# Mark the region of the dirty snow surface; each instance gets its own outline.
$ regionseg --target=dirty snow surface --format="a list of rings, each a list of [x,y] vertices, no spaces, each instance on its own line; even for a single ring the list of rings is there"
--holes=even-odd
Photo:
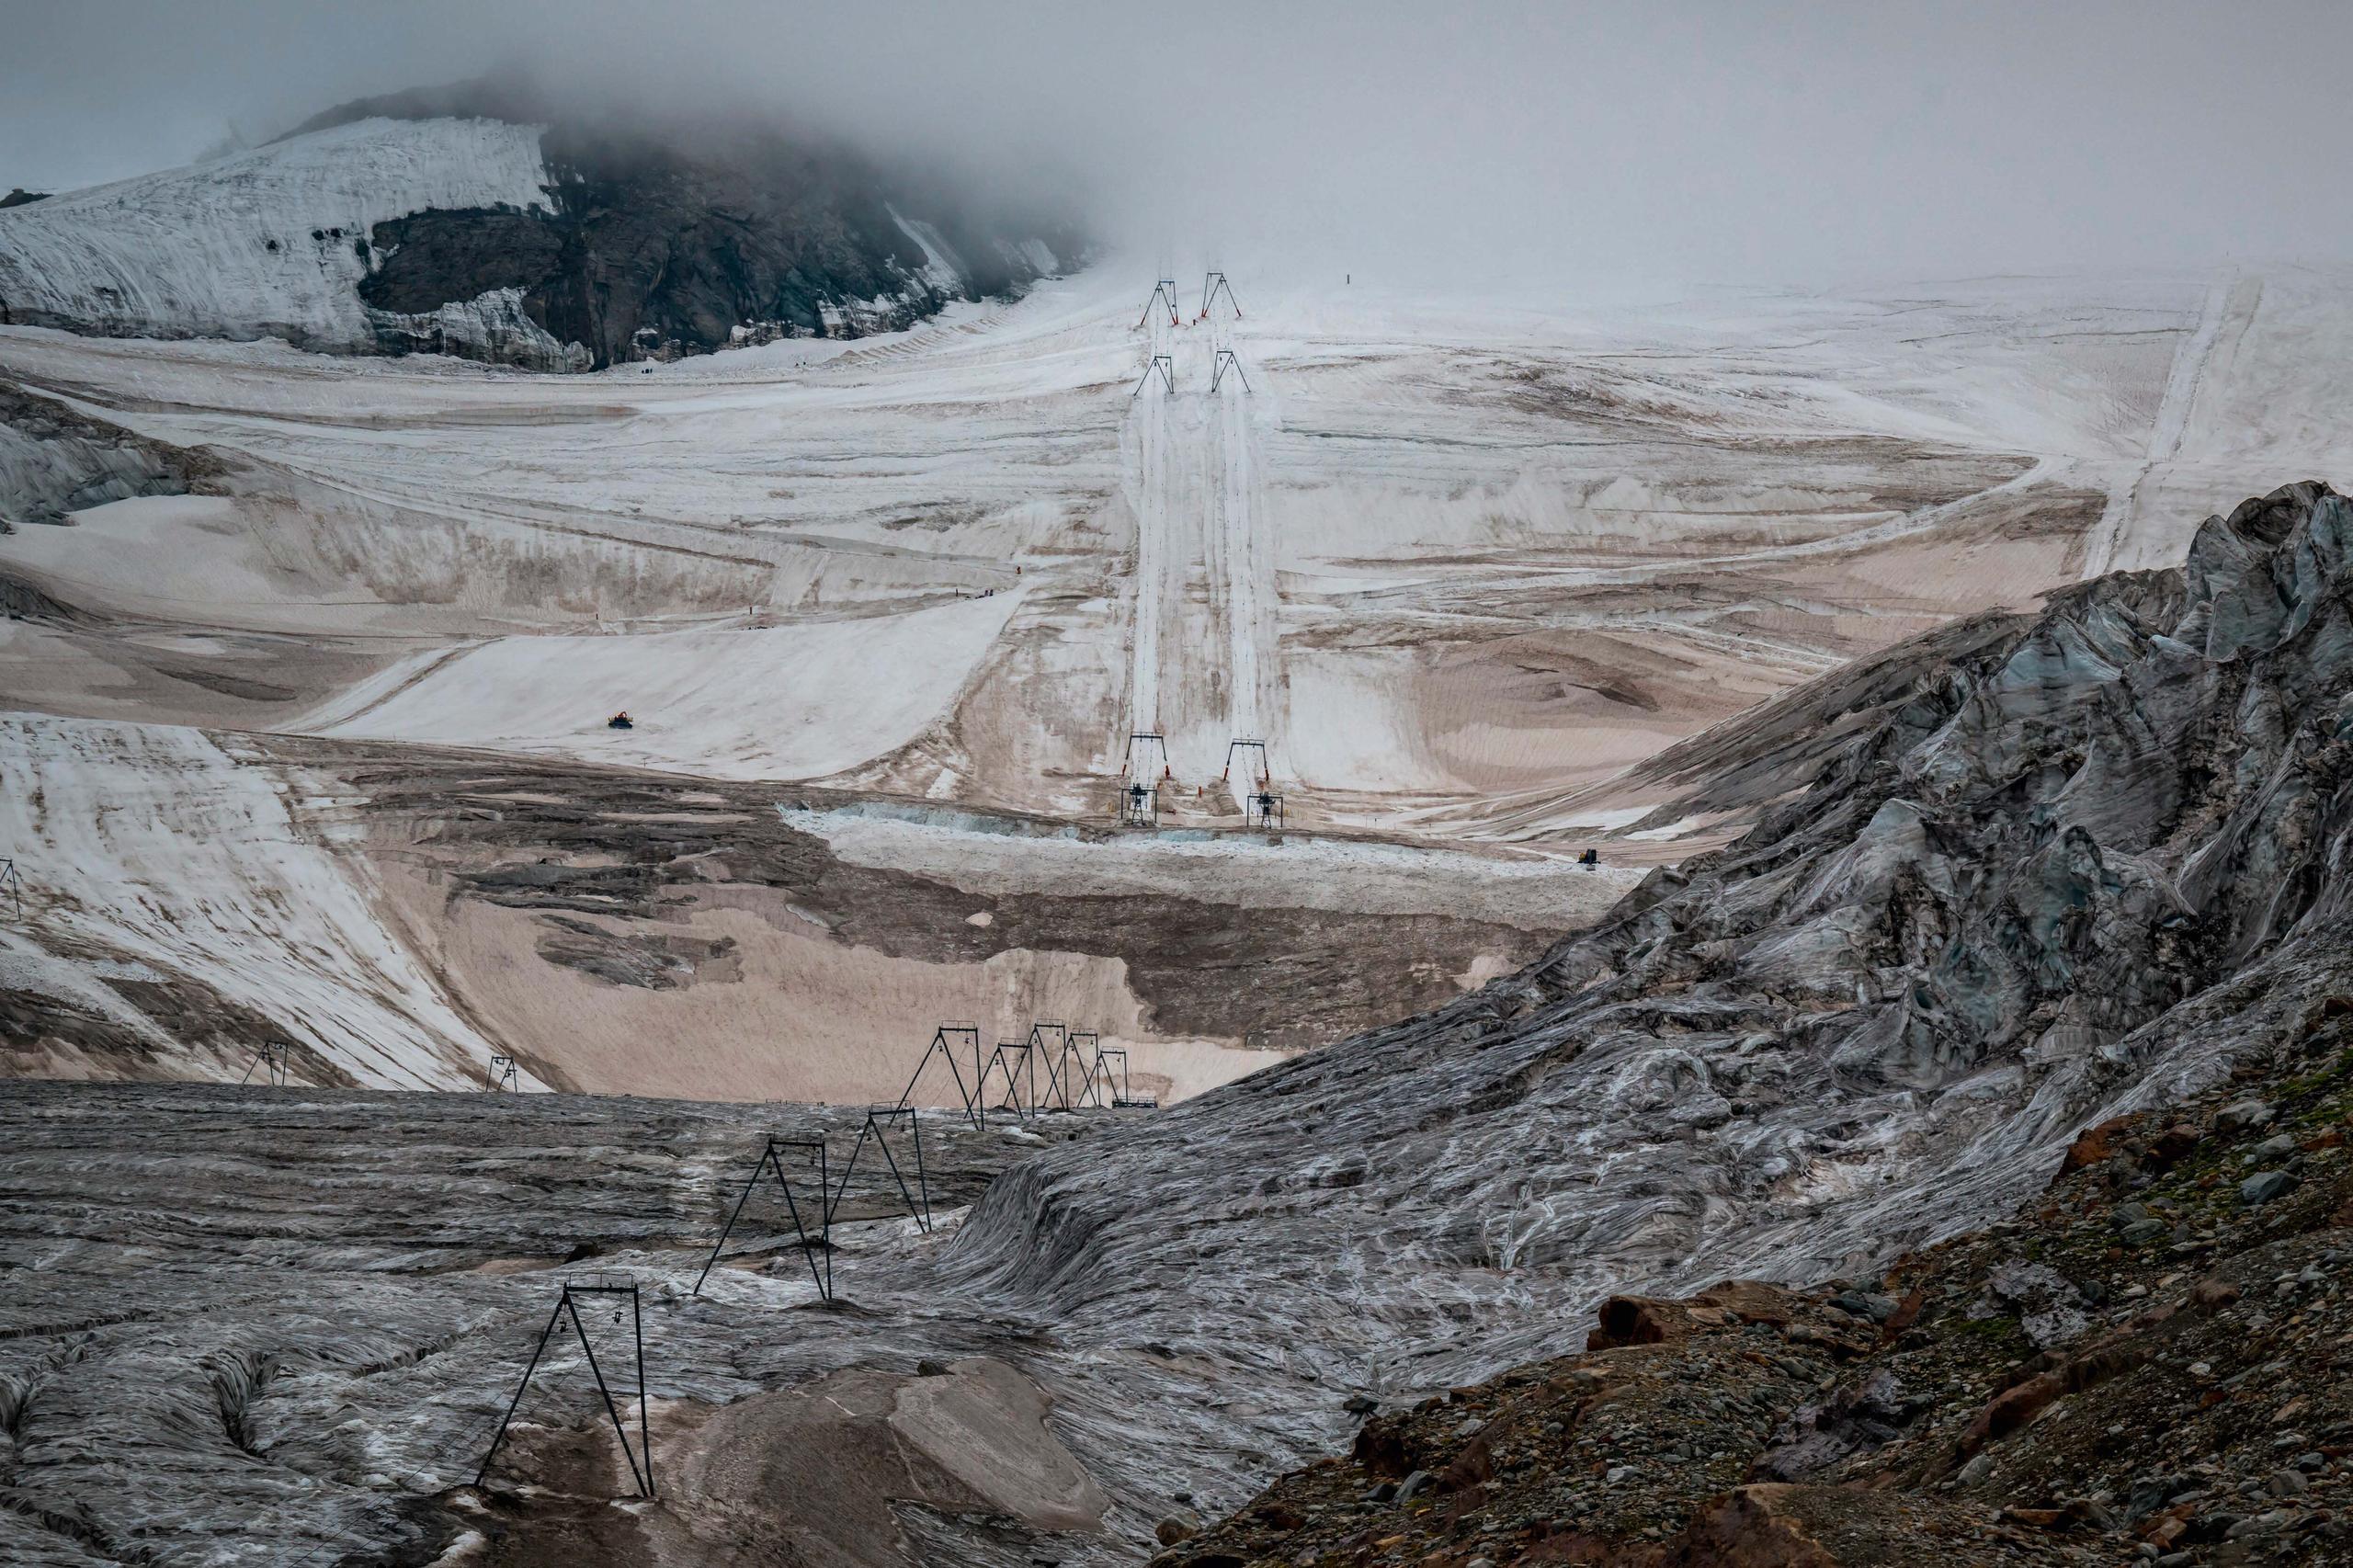
[[[0,935],[9,991],[97,1008],[137,1046],[166,1057],[192,1044],[221,1072],[251,1066],[245,1020],[272,1019],[265,1038],[302,1051],[309,1077],[411,1088],[454,1087],[481,1080],[493,1049],[463,1020],[375,911],[358,863],[299,831],[286,797],[307,787],[300,774],[248,765],[224,748],[235,744],[192,729],[9,715],[0,718],[0,833],[21,866],[70,868],[71,900],[37,893],[33,919]],[[123,1003],[115,986],[143,994],[177,991],[171,1028]],[[65,1076],[81,1076],[88,1064],[70,1058],[44,1063]]]
[[[1914,634],[2100,572],[2175,560],[2203,510],[2291,475],[2353,480],[2341,406],[2353,337],[2343,274],[2281,267],[2218,277],[2016,278],[1619,307],[1563,296],[1428,293],[1235,270],[1233,295],[1146,310],[1150,276],[1123,261],[858,341],[787,343],[570,377],[184,336],[267,294],[294,327],[327,331],[325,259],[298,290],[236,228],[350,200],[349,225],[422,203],[526,203],[541,176],[529,131],[452,121],[365,122],[220,197],[221,164],[0,213],[15,256],[74,214],[145,287],[44,266],[37,290],[116,290],[145,314],[147,339],[0,325],[0,376],[89,426],[192,451],[190,494],[140,494],[0,536],[0,576],[26,613],[0,632],[19,758],[62,780],[17,841],[32,967],[83,1000],[28,1005],[22,1071],[236,1075],[265,1024],[310,1053],[317,1082],[426,1082],[520,1039],[549,1084],[883,1096],[945,1006],[1013,1040],[1057,1006],[1150,1052],[1171,1096],[1374,1021],[1330,999],[1443,1001],[1593,919],[1635,871],[1725,842],[1771,802],[1757,788],[1694,795],[1679,745],[1737,761],[1740,718],[1779,693]],[[189,736],[282,806],[302,866],[209,851],[84,860],[65,822],[127,831],[109,802],[190,793],[157,746],[85,744],[97,733]],[[1212,1006],[1189,978],[1300,960],[1315,967],[1267,1017]],[[773,792],[627,811],[643,770]],[[222,218],[166,264],[142,235],[189,201]],[[239,987],[229,929],[302,984]],[[200,918],[100,931],[130,894]],[[1366,942],[1410,954],[1392,988],[1372,983]],[[722,841],[754,817],[780,827],[773,852]],[[870,1073],[811,1017],[874,1039]],[[438,814],[411,788],[424,776],[472,803]],[[1114,831],[1126,800],[1153,831]],[[638,1053],[671,1032],[695,1050]]]
[[[844,344],[782,344],[585,376],[536,376],[421,357],[393,362],[308,356],[280,344],[103,340],[0,327],[0,374],[153,438],[207,447],[233,464],[216,506],[69,534],[0,540],[0,563],[70,604],[244,630],[369,636],[381,669],[276,679],[305,699],[245,721],[846,786],[1103,820],[1127,771],[1154,773],[1165,812],[1237,817],[1253,771],[1279,789],[1290,824],[1469,837],[1650,832],[1628,850],[1652,860],[1683,849],[1620,801],[1547,804],[1861,651],[2101,569],[2172,560],[2203,511],[2290,474],[2346,478],[2343,278],[2290,269],[2232,278],[2010,279],[1816,296],[1751,294],[1634,310],[1557,298],[1437,296],[1236,274],[1237,311],[1143,312],[1135,269],[1116,263],[907,331]],[[370,159],[421,156],[405,137],[460,137],[480,201],[529,198],[529,142],[454,121],[346,129]],[[27,649],[20,699],[62,710],[108,713],[108,659]],[[199,530],[213,581],[198,578],[166,530]],[[0,215],[24,232],[65,198]],[[620,708],[642,721],[631,735],[600,728]],[[388,179],[383,203],[424,199]],[[1132,733],[1166,737],[1140,761]]]

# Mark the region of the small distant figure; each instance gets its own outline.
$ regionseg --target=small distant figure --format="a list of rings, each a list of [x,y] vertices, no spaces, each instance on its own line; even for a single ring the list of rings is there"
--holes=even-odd
[[[1577,864],[1587,867],[1599,867],[1600,858],[1597,848],[1588,846],[1580,856]]]
[[[625,710],[616,713],[608,720],[608,728],[615,730],[633,730],[633,721]]]

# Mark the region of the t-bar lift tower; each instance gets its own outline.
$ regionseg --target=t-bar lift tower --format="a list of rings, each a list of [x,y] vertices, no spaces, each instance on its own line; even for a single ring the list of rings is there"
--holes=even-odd
[[[919,1081],[936,1057],[946,1064],[955,1086],[963,1116],[977,1128],[985,1126],[985,1108],[981,1098],[982,1061],[979,1026],[972,1020],[940,1023],[896,1106],[903,1109],[913,1106]],[[964,1057],[969,1059],[970,1076],[968,1080]]]
[[[478,1469],[475,1486],[481,1489],[558,1323],[569,1316],[641,1497],[654,1497],[645,1389],[642,1326],[637,1283],[628,1274],[600,1274],[565,1282],[514,1396]],[[615,1325],[621,1322],[620,1307],[625,1297],[634,1347],[640,1427],[637,1441],[633,1446],[585,1327],[582,1312],[609,1306]]]
[[[1156,279],[1154,289],[1136,325],[1141,328],[1150,323],[1156,312],[1165,313],[1170,327],[1180,326],[1180,310],[1175,295],[1176,281],[1168,277]]]
[[[772,1171],[785,1200],[800,1249],[803,1254],[821,1298],[832,1300],[830,1221],[834,1202],[826,1146],[822,1139],[803,1140],[769,1137],[690,1294],[699,1295],[760,1178]],[[790,1153],[804,1169],[813,1169],[818,1176],[816,1205],[820,1226],[818,1235],[812,1237],[784,1167],[784,1155]]]
[[[1131,400],[1140,395],[1157,373],[1167,395],[1174,395],[1173,358],[1167,354],[1151,356],[1136,386],[1131,392]]]
[[[1157,732],[1131,732],[1129,746],[1128,769],[1130,778],[1139,782],[1157,782],[1174,778],[1164,733]]]
[[[1202,293],[1202,303],[1197,321],[1207,320],[1217,300],[1222,296],[1233,313],[1235,319],[1241,319],[1242,313],[1225,274],[1218,269],[1206,272]]]

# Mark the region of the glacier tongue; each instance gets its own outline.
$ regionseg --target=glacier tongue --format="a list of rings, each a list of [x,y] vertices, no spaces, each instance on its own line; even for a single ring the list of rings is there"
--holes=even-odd
[[[0,323],[58,326],[108,335],[165,337],[278,335],[302,347],[335,351],[373,351],[378,332],[356,289],[369,268],[367,248],[374,224],[428,210],[548,207],[540,127],[482,119],[369,119],[308,133],[230,156],[0,210]]]

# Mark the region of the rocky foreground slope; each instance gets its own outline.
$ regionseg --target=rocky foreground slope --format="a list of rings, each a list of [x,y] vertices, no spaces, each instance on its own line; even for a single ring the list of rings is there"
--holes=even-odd
[[[1209,1531],[1173,1516],[1155,1568],[1239,1568],[1255,1563],[1782,1565],[1786,1568],[1928,1562],[2227,1563],[2353,1562],[2353,1301],[2344,1288],[2353,1246],[2353,998],[2332,997],[2307,1015],[2298,1037],[2193,1100],[2097,1124],[2073,1144],[2049,1188],[2008,1220],[1856,1278],[1802,1290],[1730,1281],[1677,1300],[1620,1296],[1605,1301],[1581,1353],[1528,1365],[1367,1421],[1349,1451],[1287,1477]]]

